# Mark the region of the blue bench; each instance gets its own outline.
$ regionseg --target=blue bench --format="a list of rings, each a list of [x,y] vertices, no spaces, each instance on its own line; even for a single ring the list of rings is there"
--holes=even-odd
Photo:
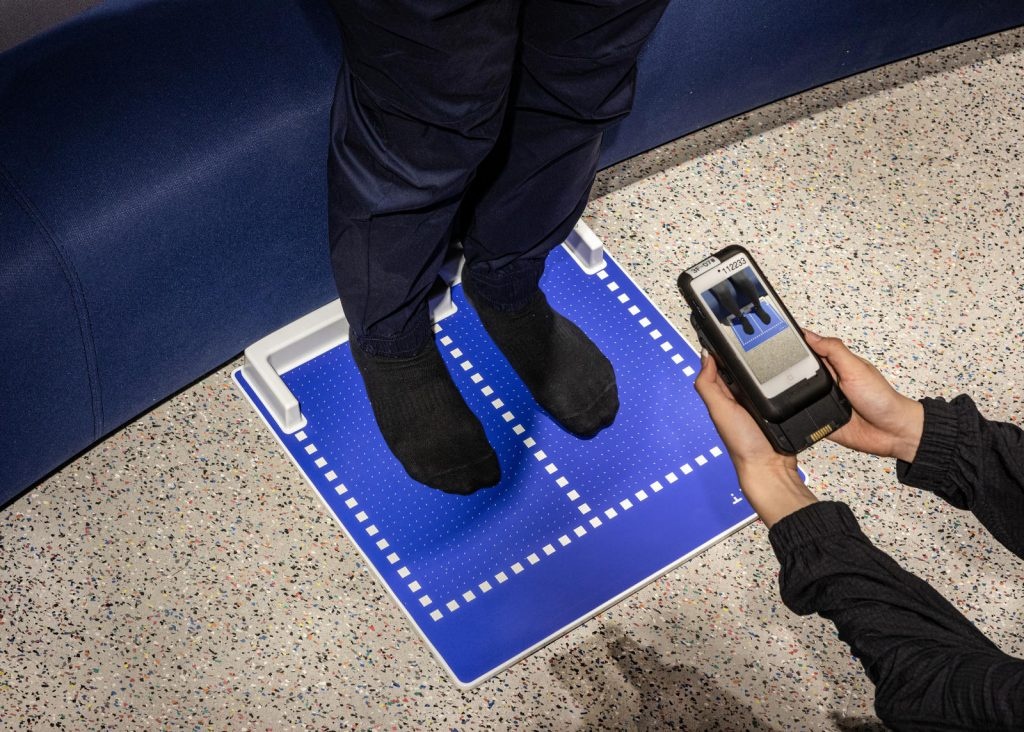
[[[0,55],[0,506],[5,504],[96,441],[241,352],[246,345],[336,297],[328,264],[325,213],[325,166],[329,108],[341,52],[335,22],[326,0],[110,0]],[[1018,0],[833,0],[736,0],[672,3],[641,58],[635,113],[606,137],[603,162],[606,166],[718,121],[808,88],[937,47],[1024,24],[1024,5]]]

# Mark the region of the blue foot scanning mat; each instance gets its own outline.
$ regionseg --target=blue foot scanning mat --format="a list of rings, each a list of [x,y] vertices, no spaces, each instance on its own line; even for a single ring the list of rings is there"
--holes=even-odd
[[[590,440],[581,440],[561,429],[536,403],[486,333],[457,285],[452,295],[458,311],[435,326],[437,343],[458,388],[481,421],[502,465],[502,483],[467,497],[450,495],[422,486],[408,477],[382,440],[347,342],[282,375],[299,402],[308,424],[293,435],[280,430],[239,370],[238,383],[455,681],[465,689],[476,685],[608,607],[752,520],[752,508],[742,497],[731,462],[693,387],[700,358],[607,253],[605,269],[588,276],[562,247],[551,253],[542,285],[553,307],[578,324],[610,359],[616,370],[621,407],[614,425]]]

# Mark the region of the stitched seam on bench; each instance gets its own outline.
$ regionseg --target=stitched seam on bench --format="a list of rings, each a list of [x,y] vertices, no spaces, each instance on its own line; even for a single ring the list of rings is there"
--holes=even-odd
[[[26,215],[30,218],[49,244],[58,262],[72,296],[79,328],[80,339],[86,366],[93,416],[93,441],[102,437],[103,422],[102,397],[99,382],[89,309],[78,274],[66,252],[45,222],[41,214],[30,198],[22,191],[5,165],[0,160],[0,183],[3,183]]]

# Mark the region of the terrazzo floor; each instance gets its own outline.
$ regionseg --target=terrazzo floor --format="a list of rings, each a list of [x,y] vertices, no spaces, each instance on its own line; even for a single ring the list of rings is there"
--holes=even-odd
[[[859,665],[825,620],[793,616],[778,600],[775,563],[763,525],[755,523],[470,693],[453,686],[229,378],[232,363],[128,425],[0,513],[0,729],[638,729],[873,729],[872,690]],[[724,244],[740,243],[754,251],[797,317],[820,332],[841,336],[911,396],[972,393],[990,416],[1017,421],[1024,417],[1024,307],[1024,32],[1017,30],[927,55],[822,88],[705,130],[601,173],[586,219],[621,263],[675,323],[690,328],[674,283],[678,270]],[[928,580],[1006,651],[1024,656],[1024,566],[990,538],[973,517],[896,483],[892,465],[826,445],[802,460],[818,495],[849,502],[868,534],[907,568]]]

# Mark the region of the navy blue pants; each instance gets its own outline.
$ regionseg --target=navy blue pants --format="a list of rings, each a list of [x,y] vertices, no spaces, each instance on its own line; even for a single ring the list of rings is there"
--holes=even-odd
[[[341,24],[345,62],[335,92],[329,160],[329,225],[332,266],[341,301],[354,336],[368,354],[407,357],[423,346],[430,335],[427,299],[450,243],[460,239],[480,297],[501,310],[522,307],[536,291],[547,254],[567,236],[585,207],[595,175],[603,131],[630,112],[637,55],[664,10],[666,0],[333,0]]]

